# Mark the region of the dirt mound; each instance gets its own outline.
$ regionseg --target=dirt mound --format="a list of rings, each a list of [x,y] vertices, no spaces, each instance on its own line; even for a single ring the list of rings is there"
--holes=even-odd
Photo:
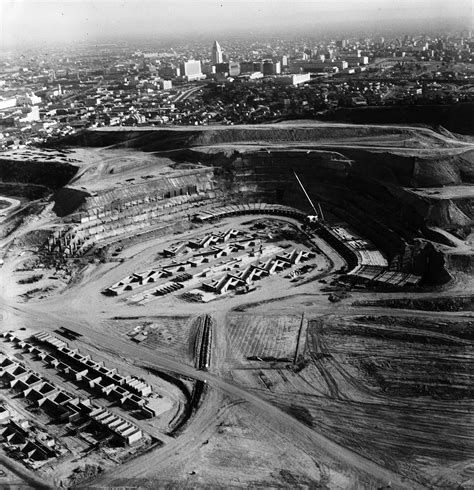
[[[459,156],[449,156],[442,158],[429,159],[425,158],[418,158],[414,159],[414,166],[412,178],[410,185],[422,187],[433,187],[447,185],[452,185],[464,183],[474,183],[474,168],[470,161],[472,152],[468,152]]]
[[[468,135],[473,134],[472,115],[474,104],[470,103],[462,103],[464,104],[440,105],[398,106],[365,107],[363,108],[341,108],[327,114],[324,118],[325,121],[332,121],[345,122],[357,124],[428,124],[432,126],[442,126],[450,131]]]
[[[114,128],[110,130],[85,130],[74,135],[64,138],[61,142],[62,145],[71,146],[132,148],[139,149],[143,151],[164,151],[170,149],[181,148],[192,146],[192,136],[196,136],[194,131],[177,131],[162,129],[157,129],[135,130],[132,128],[121,128],[118,130]]]
[[[63,217],[73,212],[85,203],[86,199],[91,195],[87,192],[67,187],[66,187],[59,190],[54,194],[53,198],[55,202],[53,210],[58,216]]]
[[[413,299],[407,298],[370,301],[359,301],[354,303],[355,306],[374,306],[407,309],[433,311],[471,311],[474,305],[473,296],[459,296],[457,297],[436,297],[420,299]]]
[[[335,144],[357,145],[403,148],[436,148],[458,147],[458,140],[425,128],[378,126],[339,125],[309,122],[302,122],[298,124],[290,123],[251,125],[186,127],[186,126],[161,128],[153,127],[134,128],[130,127],[118,127],[89,129],[63,139],[60,144],[75,146],[96,146],[108,147],[113,146],[139,148],[145,151],[158,151],[189,147],[244,143],[284,143]]]
[[[229,154],[239,152],[257,151],[259,146],[268,149],[273,145],[288,144],[287,152],[297,149],[311,152],[324,150],[337,152],[345,159],[354,161],[353,171],[355,175],[372,180],[378,180],[405,186],[429,187],[474,182],[474,150],[459,151],[459,145],[463,144],[453,137],[423,128],[376,126],[350,126],[282,123],[273,125],[235,126],[229,127],[223,126],[190,128],[186,127],[168,128],[105,128],[84,131],[62,141],[66,145],[95,146],[138,149],[149,152],[170,152],[174,154],[193,148],[205,159],[207,154],[221,150]],[[271,149],[272,154],[281,151],[281,146]],[[445,149],[453,147],[456,151],[447,153]],[[326,148],[317,148],[323,144]]]
[[[0,158],[0,176],[1,182],[8,183],[19,183],[41,185],[51,189],[55,189],[64,186],[74,176],[79,167],[67,163],[59,162],[37,161],[20,161]]]
[[[435,203],[431,208],[428,217],[428,221],[432,224],[439,226],[442,226],[448,229],[462,227],[470,227],[474,222],[472,213],[473,205],[473,201],[469,199],[464,200],[448,200]]]

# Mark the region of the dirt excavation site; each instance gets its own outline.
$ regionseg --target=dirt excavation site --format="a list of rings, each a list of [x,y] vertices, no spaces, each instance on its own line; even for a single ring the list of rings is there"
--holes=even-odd
[[[474,145],[469,138],[421,127],[326,124],[302,122],[252,126],[90,129],[58,142],[55,147],[8,151],[0,155],[0,487],[171,488],[420,488],[474,488],[473,375]]]

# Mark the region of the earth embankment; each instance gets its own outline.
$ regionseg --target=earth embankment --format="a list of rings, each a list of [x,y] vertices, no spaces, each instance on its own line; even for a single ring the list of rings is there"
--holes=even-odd
[[[72,177],[76,174],[78,167],[68,163],[51,161],[37,161],[0,158],[0,179],[2,183],[31,184],[44,186],[50,189],[57,189],[67,184]]]
[[[322,117],[326,121],[344,122],[358,124],[426,124],[434,126],[440,125],[451,131],[463,134],[470,135],[474,134],[474,129],[472,121],[472,113],[474,109],[474,103],[465,103],[461,104],[441,105],[384,106],[378,107],[350,108],[340,108]]]

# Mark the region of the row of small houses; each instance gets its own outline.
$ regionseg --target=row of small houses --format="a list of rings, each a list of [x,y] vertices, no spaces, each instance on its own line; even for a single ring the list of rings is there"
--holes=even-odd
[[[25,367],[15,360],[3,354],[0,357],[0,379],[18,394],[31,402],[54,420],[61,423],[88,424],[92,422],[98,423],[95,416],[102,408],[94,406],[90,400],[72,396],[68,393],[58,388],[53,384],[43,379],[40,375]],[[142,430],[119,416],[113,415],[114,419],[119,424],[111,425],[104,423],[98,424],[99,429],[107,432],[123,444],[132,444],[140,440],[143,436]]]
[[[89,391],[96,395],[101,395],[117,402],[126,408],[138,409],[144,417],[151,418],[156,415],[155,411],[147,405],[146,397],[152,393],[152,387],[134,376],[123,376],[117,372],[116,368],[105,367],[103,362],[97,362],[91,359],[89,355],[83,355],[76,349],[70,349],[66,342],[45,332],[40,332],[34,337],[36,341],[44,343],[55,349],[57,358],[44,351],[36,355],[75,382],[86,386]]]
[[[115,368],[108,368],[101,362],[93,361],[90,357],[80,354],[77,349],[69,349],[67,343],[45,332],[40,332],[33,338],[37,341],[47,344],[56,351],[56,357],[24,340],[18,339],[12,332],[5,332],[1,335],[8,340],[13,342],[21,348],[36,356],[74,382],[83,386],[95,395],[101,395],[116,401],[125,408],[139,410],[144,417],[151,418],[156,415],[155,411],[147,405],[146,397],[152,393],[151,386],[132,376],[121,376]]]

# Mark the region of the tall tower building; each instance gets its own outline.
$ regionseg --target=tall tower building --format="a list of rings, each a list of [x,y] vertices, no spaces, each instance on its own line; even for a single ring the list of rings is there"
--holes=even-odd
[[[215,41],[212,47],[212,50],[211,59],[213,65],[223,63],[223,55],[222,50],[218,42],[219,41]]]

